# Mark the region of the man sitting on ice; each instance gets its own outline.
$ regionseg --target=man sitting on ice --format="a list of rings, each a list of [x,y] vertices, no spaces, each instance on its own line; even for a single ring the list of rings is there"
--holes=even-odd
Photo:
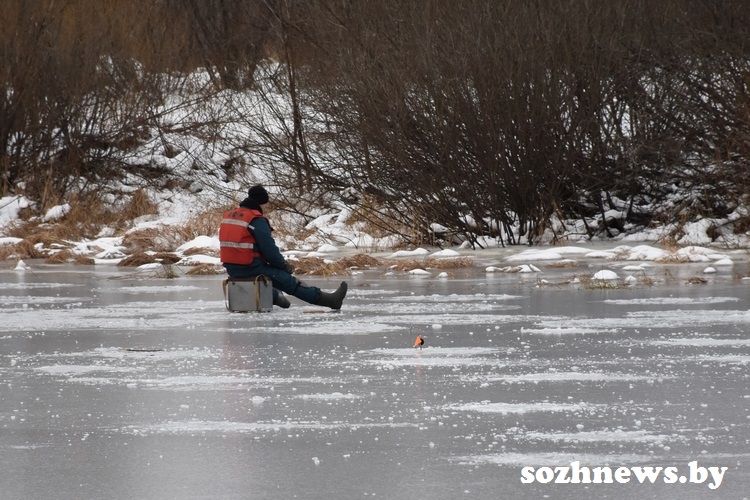
[[[249,189],[247,198],[241,202],[239,207],[224,213],[219,232],[220,246],[220,258],[230,277],[237,278],[245,278],[263,275],[271,279],[273,286],[273,304],[283,308],[290,308],[290,302],[281,292],[289,294],[311,304],[324,306],[336,310],[340,309],[349,285],[343,281],[334,293],[323,292],[319,288],[306,285],[293,276],[294,267],[288,263],[279,250],[271,233],[272,229],[268,220],[263,213],[263,207],[269,200],[269,194],[263,186],[257,185]]]

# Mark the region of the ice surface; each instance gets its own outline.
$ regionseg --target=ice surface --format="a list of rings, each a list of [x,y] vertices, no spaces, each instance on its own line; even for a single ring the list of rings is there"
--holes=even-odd
[[[291,309],[249,315],[226,312],[219,277],[142,278],[118,269],[55,267],[35,263],[33,273],[1,272],[0,350],[0,490],[6,498],[301,498],[342,499],[370,497],[399,499],[512,498],[743,498],[750,487],[750,392],[748,388],[750,301],[745,282],[720,274],[707,286],[691,287],[678,279],[653,286],[601,290],[531,286],[518,273],[487,276],[482,268],[464,277],[414,279],[365,271],[350,281],[350,292],[340,313],[326,312],[292,298]],[[729,467],[718,493],[701,484],[522,485],[521,467],[565,466],[576,460],[586,466],[654,465],[686,467],[694,459],[702,466]],[[568,271],[544,270],[546,279],[562,281]],[[340,280],[310,279],[311,283],[331,290]],[[411,348],[417,335],[425,337],[425,348]],[[647,271],[666,275],[658,263]]]

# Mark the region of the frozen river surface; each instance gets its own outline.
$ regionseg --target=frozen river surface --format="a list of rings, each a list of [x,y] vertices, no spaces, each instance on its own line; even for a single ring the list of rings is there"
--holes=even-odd
[[[340,313],[326,313],[293,299],[293,308],[262,314],[231,314],[224,309],[219,276],[145,279],[113,267],[36,267],[33,272],[0,271],[0,499],[208,499],[293,498],[333,499],[668,498],[748,498],[750,494],[750,298],[749,281],[715,275],[709,284],[689,285],[676,271],[652,270],[670,278],[655,285],[613,290],[588,289],[565,282],[564,270],[544,285],[522,275],[485,275],[483,270],[458,271],[448,279],[386,276],[372,270],[349,279],[350,292]],[[573,463],[599,471],[601,483],[589,482],[579,470],[580,484],[558,483],[549,474]],[[635,474],[649,467],[662,468],[654,483]],[[334,289],[338,280],[309,280],[325,289]],[[411,348],[417,334],[427,338],[424,350]],[[607,483],[606,468],[627,470]],[[719,485],[714,474],[726,466]]]

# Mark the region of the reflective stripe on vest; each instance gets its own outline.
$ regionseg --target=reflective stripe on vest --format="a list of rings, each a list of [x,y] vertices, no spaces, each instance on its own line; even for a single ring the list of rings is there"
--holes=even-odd
[[[236,248],[253,249],[254,247],[255,246],[251,243],[247,243],[225,242],[220,242],[220,246],[223,247],[232,248]]]
[[[223,224],[231,224],[246,227],[248,226],[248,222],[245,222],[244,220],[228,218],[223,218],[221,222]]]

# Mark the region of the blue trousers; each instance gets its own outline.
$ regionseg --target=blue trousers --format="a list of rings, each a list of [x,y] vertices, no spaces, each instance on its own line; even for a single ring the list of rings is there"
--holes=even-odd
[[[320,297],[321,292],[319,288],[302,284],[298,279],[283,269],[276,268],[268,265],[259,259],[255,259],[252,264],[246,265],[223,263],[230,277],[241,278],[253,277],[260,275],[264,275],[271,279],[273,288],[274,303],[277,299],[279,290],[291,295],[311,304],[316,304]]]

